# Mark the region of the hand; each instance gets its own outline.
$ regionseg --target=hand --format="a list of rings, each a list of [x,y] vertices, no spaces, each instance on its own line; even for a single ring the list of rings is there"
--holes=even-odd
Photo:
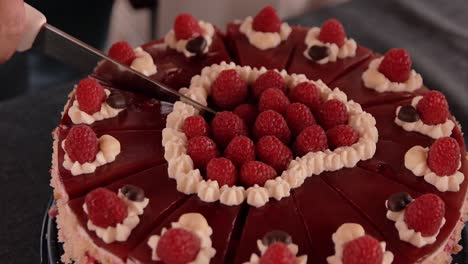
[[[23,0],[0,0],[0,63],[2,63],[9,59],[15,51],[24,31],[25,23],[25,15],[24,4]]]

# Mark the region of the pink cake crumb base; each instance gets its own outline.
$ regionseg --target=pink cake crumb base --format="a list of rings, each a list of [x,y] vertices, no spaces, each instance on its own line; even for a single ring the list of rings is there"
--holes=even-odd
[[[58,235],[59,241],[63,243],[64,254],[61,259],[63,263],[80,263],[89,264],[93,263],[112,264],[122,264],[126,263],[118,257],[98,247],[92,240],[84,229],[79,223],[76,216],[68,205],[64,204],[57,207],[59,212],[57,217]]]

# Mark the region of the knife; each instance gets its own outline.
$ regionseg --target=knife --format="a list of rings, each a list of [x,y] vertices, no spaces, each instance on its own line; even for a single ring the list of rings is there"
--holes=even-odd
[[[103,68],[116,74],[105,74],[93,76],[103,81],[110,83],[118,83],[119,88],[139,93],[159,100],[173,103],[180,100],[190,104],[202,112],[215,114],[216,112],[213,110],[155,80],[151,79],[137,71],[109,57],[102,52],[94,48],[58,29],[46,23],[46,18],[42,13],[31,6],[25,3],[26,25],[26,29],[18,46],[17,51],[22,52],[32,49],[37,50],[68,65],[72,66],[85,73],[91,73]]]

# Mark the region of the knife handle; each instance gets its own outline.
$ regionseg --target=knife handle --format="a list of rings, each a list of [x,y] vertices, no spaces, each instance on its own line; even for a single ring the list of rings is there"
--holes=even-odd
[[[25,24],[25,30],[23,33],[22,38],[18,45],[16,50],[19,52],[27,51],[31,48],[38,34],[42,27],[46,22],[46,17],[39,11],[33,7],[25,3],[25,15],[26,19]]]

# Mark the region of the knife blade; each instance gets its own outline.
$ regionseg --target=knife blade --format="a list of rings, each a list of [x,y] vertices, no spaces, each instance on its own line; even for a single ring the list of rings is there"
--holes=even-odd
[[[180,100],[190,104],[202,112],[215,114],[215,111],[157,81],[152,79],[133,69],[109,57],[102,52],[75,38],[47,23],[44,16],[38,11],[25,3],[26,19],[26,32],[18,51],[23,51],[32,48],[75,68],[85,73],[92,73],[106,68],[106,74],[99,74],[92,76],[110,84],[117,84],[117,88],[135,92],[160,100],[173,103]]]

